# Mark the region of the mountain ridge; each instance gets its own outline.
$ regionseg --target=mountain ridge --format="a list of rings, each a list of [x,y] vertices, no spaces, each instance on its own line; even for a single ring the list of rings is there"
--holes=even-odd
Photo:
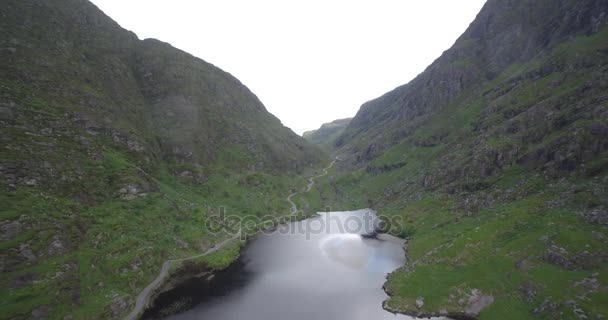
[[[294,133],[268,112],[259,99],[235,77],[204,61],[161,41],[152,39],[139,40],[135,34],[125,30],[88,1],[6,0],[0,7],[0,121],[0,185],[2,248],[0,256],[2,308],[3,316],[13,319],[31,318],[122,319],[134,303],[137,295],[157,274],[163,262],[176,257],[194,256],[230,236],[208,230],[207,219],[220,211],[242,216],[281,217],[289,214],[289,205],[284,200],[290,191],[306,184],[305,177],[329,159],[322,151]],[[207,270],[223,269],[238,257],[240,248],[237,244],[196,260],[197,267]]]
[[[439,108],[447,101],[454,98],[466,89],[483,81],[491,80],[507,66],[516,61],[526,61],[532,58],[531,54],[537,54],[534,48],[546,46],[572,35],[594,31],[606,24],[606,18],[601,14],[607,10],[605,1],[587,1],[580,5],[575,1],[561,1],[556,4],[550,1],[532,3],[522,2],[488,1],[475,20],[451,48],[447,50],[418,76],[414,80],[364,104],[347,129],[345,134],[338,141],[338,145],[343,145],[349,140],[354,140],[360,130],[372,121],[389,125],[406,120],[410,122],[426,115],[435,108]],[[542,10],[550,4],[560,9],[553,16],[548,15],[551,21],[540,24],[543,30],[536,30],[533,17],[544,14]],[[389,137],[383,136],[377,140],[386,140],[388,144],[396,143],[409,133],[404,129],[398,130]],[[373,112],[376,105],[390,105],[392,110]],[[510,41],[514,42],[506,48],[500,41]],[[557,30],[548,30],[553,24],[558,24]],[[513,23],[509,20],[512,15],[518,18]],[[542,35],[549,35],[550,39],[544,39]],[[512,29],[502,29],[503,24]],[[496,12],[508,12],[508,14],[496,14]],[[370,134],[380,135],[380,133],[370,132]],[[437,83],[430,83],[434,78]],[[527,35],[524,40],[521,34]],[[471,55],[477,59],[471,60]]]
[[[408,238],[408,264],[388,277],[385,288],[390,297],[383,303],[386,310],[417,316],[447,316],[483,319],[575,319],[605,317],[608,313],[603,301],[608,290],[606,241],[608,161],[608,30],[607,22],[608,1],[568,1],[490,0],[456,43],[414,80],[364,104],[331,150],[341,159],[308,199],[314,206],[345,210],[355,207],[371,207],[391,221],[405,222],[390,232]],[[593,290],[582,283],[595,283]]]
[[[303,133],[302,137],[312,143],[320,146],[328,150],[334,145],[335,141],[343,132],[352,119],[353,118],[345,118],[343,119],[338,119],[328,123],[323,124],[319,129],[315,130],[308,131]]]

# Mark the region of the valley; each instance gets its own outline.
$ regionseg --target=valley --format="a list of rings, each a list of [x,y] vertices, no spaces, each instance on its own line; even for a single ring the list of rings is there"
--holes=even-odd
[[[300,319],[414,319],[418,317],[444,317],[452,319],[605,319],[608,315],[608,17],[607,0],[489,0],[457,41],[413,80],[363,104],[354,117],[332,121],[299,136],[271,114],[257,96],[236,77],[201,59],[156,39],[140,39],[86,0],[5,0],[0,7],[0,202],[0,286],[0,319],[194,319],[205,318]],[[333,227],[371,215],[375,223],[357,231],[301,229],[314,223]],[[216,230],[209,221],[221,222]]]

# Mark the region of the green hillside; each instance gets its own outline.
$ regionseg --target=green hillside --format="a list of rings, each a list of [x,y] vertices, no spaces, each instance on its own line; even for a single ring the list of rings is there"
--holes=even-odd
[[[332,121],[333,122],[323,124],[319,129],[305,132],[304,131],[303,138],[313,144],[318,145],[326,150],[331,150],[336,141],[341,135],[352,119],[350,117],[345,119],[340,119]]]
[[[386,289],[391,296],[385,305],[386,309],[413,314],[444,314],[477,316],[481,319],[602,319],[608,316],[608,88],[608,3],[604,1],[510,1],[490,0],[467,30],[455,44],[413,81],[365,104],[334,144],[334,152],[341,160],[324,180],[320,179],[309,200],[318,207],[329,205],[338,210],[371,206],[385,216],[401,216],[406,222],[399,234],[409,238],[407,266],[389,276]]]
[[[228,236],[211,234],[203,222],[223,206],[228,214],[285,215],[290,212],[285,198],[293,189],[304,187],[306,172],[329,162],[324,153],[282,125],[243,84],[229,74],[210,64],[159,41],[151,39],[140,41],[134,34],[123,29],[86,0],[41,1],[6,0],[0,7],[0,130],[1,148],[0,157],[1,247],[1,319],[122,319],[133,305],[135,296],[157,275],[165,259],[186,257],[203,251]],[[225,262],[235,258],[233,250],[227,250],[225,260],[219,252],[212,259]]]

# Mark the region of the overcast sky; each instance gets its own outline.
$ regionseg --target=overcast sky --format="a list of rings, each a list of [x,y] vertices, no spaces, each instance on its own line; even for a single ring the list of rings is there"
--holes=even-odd
[[[101,9],[123,27],[136,33],[140,39],[157,38],[215,65],[237,77],[259,97],[267,109],[298,134],[335,119],[354,116],[363,103],[409,81],[421,72],[462,34],[484,4],[486,0],[297,0],[171,0],[91,0]]]

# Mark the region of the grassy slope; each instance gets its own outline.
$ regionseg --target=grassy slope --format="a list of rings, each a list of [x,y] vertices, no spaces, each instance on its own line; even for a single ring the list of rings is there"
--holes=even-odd
[[[386,287],[391,297],[386,304],[390,309],[414,312],[462,311],[471,290],[478,289],[494,297],[496,301],[480,313],[480,319],[576,318],[575,312],[581,311],[591,319],[608,315],[608,233],[605,226],[588,223],[581,217],[592,210],[608,206],[607,156],[605,152],[593,156],[573,171],[554,171],[551,166],[542,168],[512,159],[500,164],[492,174],[481,176],[474,174],[450,178],[450,171],[482,171],[484,154],[507,154],[518,147],[521,159],[540,150],[556,148],[556,141],[567,141],[588,148],[599,139],[588,132],[591,123],[607,125],[606,113],[608,102],[603,97],[607,89],[605,79],[608,29],[589,37],[583,36],[571,40],[525,65],[513,65],[493,81],[472,92],[465,93],[449,107],[436,114],[400,144],[392,147],[368,164],[367,168],[402,163],[406,166],[378,174],[344,164],[333,169],[327,179],[320,179],[310,201],[318,206],[329,205],[338,210],[372,206],[385,215],[401,215],[406,222],[402,235],[410,238],[408,267],[389,276]],[[541,109],[543,115],[536,125],[525,126],[514,134],[507,134],[501,129],[514,121],[530,124],[530,110]],[[573,66],[531,78],[537,69],[566,62]],[[566,267],[550,261],[546,255],[557,250],[571,264]],[[522,79],[513,89],[498,94],[490,90],[511,87],[514,79]],[[424,306],[419,310],[414,306],[417,297],[424,297]],[[544,125],[560,122],[547,130]],[[595,61],[591,65],[580,61]],[[365,140],[355,142],[365,146]],[[419,141],[433,141],[423,145]]]
[[[304,180],[296,176],[273,176],[260,173],[238,173],[217,167],[207,183],[200,185],[193,184],[188,178],[175,177],[161,168],[144,176],[123,152],[107,149],[102,160],[88,162],[83,169],[87,180],[75,182],[74,189],[84,188],[90,193],[99,193],[95,205],[86,205],[72,198],[76,190],[65,190],[59,194],[44,187],[20,187],[12,191],[4,191],[0,194],[3,205],[1,215],[3,220],[18,221],[27,229],[15,238],[2,242],[2,250],[8,253],[8,265],[1,277],[3,318],[27,318],[32,309],[41,305],[53,305],[50,318],[62,319],[68,313],[78,319],[119,317],[109,310],[108,303],[117,298],[132,303],[135,295],[156,276],[163,261],[170,258],[181,258],[201,252],[228,235],[212,235],[205,227],[205,219],[223,205],[227,214],[246,215],[286,215],[290,212],[285,198],[292,188],[303,187]],[[144,197],[126,201],[118,191],[121,186],[138,182],[152,185]],[[230,249],[208,257],[210,267],[223,266],[236,257]],[[17,253],[22,244],[27,245],[36,256],[35,260],[29,262]],[[51,255],[49,247],[57,236],[65,248],[65,252]],[[18,279],[34,276],[34,280],[22,287],[16,284]]]
[[[304,132],[303,137],[308,141],[313,144],[318,145],[326,150],[331,150],[333,145],[343,132],[350,122],[352,120],[349,118],[345,119],[341,119],[333,121],[332,122],[323,124],[319,129],[311,131]]]
[[[268,113],[254,95],[236,79],[215,67],[158,41],[149,40],[141,42],[86,1],[72,0],[46,2],[11,0],[1,6],[0,95],[0,226],[2,230],[0,261],[0,319],[27,319],[36,314],[58,320],[70,315],[75,319],[94,319],[121,318],[129,309],[140,290],[156,277],[164,260],[198,254],[228,236],[211,234],[204,226],[204,220],[224,206],[228,215],[289,215],[289,207],[285,199],[292,189],[304,187],[310,164],[319,164],[324,156]],[[236,257],[234,247],[203,258],[212,267],[223,267]]]

